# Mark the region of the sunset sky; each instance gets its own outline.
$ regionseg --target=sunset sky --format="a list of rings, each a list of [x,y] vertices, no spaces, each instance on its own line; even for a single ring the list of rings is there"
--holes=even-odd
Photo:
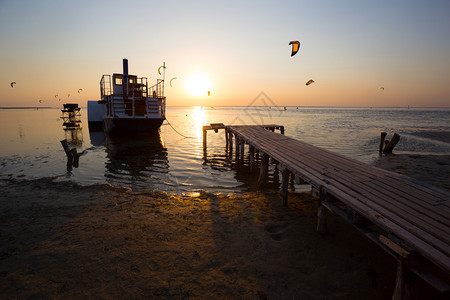
[[[450,107],[450,0],[344,1],[260,1],[93,1],[41,1],[0,0],[0,106],[59,106],[70,101],[86,107],[86,101],[100,99],[99,82],[103,74],[122,73],[122,58],[128,58],[130,74],[147,77],[150,84],[154,84],[159,76],[157,68],[166,62],[166,88],[167,104],[171,106],[214,106],[247,105],[263,91],[276,104],[286,106],[374,106]],[[291,40],[301,41],[300,51],[291,58]],[[316,81],[308,87],[304,84],[310,79]],[[168,81],[176,76],[171,88]],[[10,82],[17,82],[13,89]]]

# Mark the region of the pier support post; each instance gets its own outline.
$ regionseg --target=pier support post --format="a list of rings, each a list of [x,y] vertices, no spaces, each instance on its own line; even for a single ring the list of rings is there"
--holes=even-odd
[[[280,126],[280,132],[283,136],[284,134],[284,126]]]
[[[326,211],[326,207],[321,203],[326,200],[326,192],[324,188],[320,186],[320,191],[318,212],[317,217],[318,215],[317,224],[317,231],[321,234],[323,235],[327,233],[327,226]]]
[[[285,206],[287,206],[288,195],[289,177],[290,173],[288,169],[286,168],[285,167],[282,171],[282,180],[281,189],[280,193],[282,197],[282,204]]]
[[[275,164],[275,168],[273,174],[273,181],[274,185],[278,185],[279,183],[279,173],[283,170],[280,170],[281,166],[278,162],[272,159],[271,158],[273,164]]]
[[[243,164],[244,162],[245,146],[245,142],[246,141],[242,140],[240,142],[240,163]]]
[[[203,129],[203,149],[206,150],[207,140],[207,130],[205,128],[201,128]]]
[[[255,161],[254,154],[255,150],[253,146],[249,145],[249,159],[250,171],[252,172],[254,170],[255,166]]]
[[[225,129],[225,133],[226,145],[226,149],[228,149],[229,140],[228,131],[229,130]]]
[[[291,191],[294,192],[295,190],[295,175],[294,173],[290,173],[290,185],[289,183]]]
[[[232,159],[233,153],[233,135],[230,131],[229,134],[229,151],[230,159]]]
[[[318,217],[317,230],[319,233],[323,235],[327,233],[327,227],[326,212],[326,208],[322,205],[320,205],[318,209]]]
[[[408,269],[404,260],[400,259],[398,262],[397,269],[396,284],[392,298],[393,300],[414,299],[418,299],[417,292],[417,276]]]
[[[236,162],[238,165],[240,158],[240,142],[241,142],[239,138],[235,135],[235,154]]]
[[[258,183],[260,187],[261,186],[264,185],[267,179],[268,167],[269,157],[267,154],[263,153],[261,161],[260,172]]]

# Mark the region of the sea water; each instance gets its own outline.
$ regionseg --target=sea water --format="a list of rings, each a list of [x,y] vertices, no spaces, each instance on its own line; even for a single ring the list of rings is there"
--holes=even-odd
[[[162,125],[160,135],[145,135],[113,137],[105,135],[102,131],[90,131],[87,122],[87,109],[81,108],[82,128],[77,130],[64,130],[60,109],[0,109],[0,179],[22,179],[29,180],[43,178],[59,181],[69,180],[82,185],[105,184],[137,190],[153,190],[169,192],[192,192],[203,190],[218,193],[244,192],[253,185],[255,176],[236,164],[226,154],[224,131],[208,131],[207,148],[203,149],[202,126],[211,123],[223,123],[227,125],[277,124],[284,126],[286,135],[369,164],[380,158],[378,150],[381,131],[387,132],[389,137],[395,132],[401,135],[401,140],[393,152],[397,153],[436,154],[450,154],[450,109],[384,108],[285,107],[271,106],[247,106],[243,107],[167,107],[166,115],[167,121]],[[65,139],[69,142],[69,148],[76,148],[81,155],[77,166],[69,164],[60,141]]]

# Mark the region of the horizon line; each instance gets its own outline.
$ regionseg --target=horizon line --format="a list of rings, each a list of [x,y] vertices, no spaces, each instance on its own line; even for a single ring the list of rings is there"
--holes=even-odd
[[[322,105],[324,106],[318,105],[313,106],[303,105],[276,105],[272,106],[262,105],[254,105],[250,106],[244,105],[229,105],[211,106],[193,105],[189,106],[179,105],[167,105],[167,107],[189,107],[216,108],[220,108],[225,107],[223,108],[234,107],[291,107],[314,108],[427,108],[446,109],[450,109],[450,106],[332,106]],[[0,106],[0,109],[59,109],[62,107],[46,106]],[[80,106],[80,108],[87,108],[87,106]]]

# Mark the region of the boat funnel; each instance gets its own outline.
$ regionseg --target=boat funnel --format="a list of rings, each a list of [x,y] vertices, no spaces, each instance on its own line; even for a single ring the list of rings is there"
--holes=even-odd
[[[124,58],[123,61],[123,75],[126,75],[124,76],[128,75],[128,60]]]

